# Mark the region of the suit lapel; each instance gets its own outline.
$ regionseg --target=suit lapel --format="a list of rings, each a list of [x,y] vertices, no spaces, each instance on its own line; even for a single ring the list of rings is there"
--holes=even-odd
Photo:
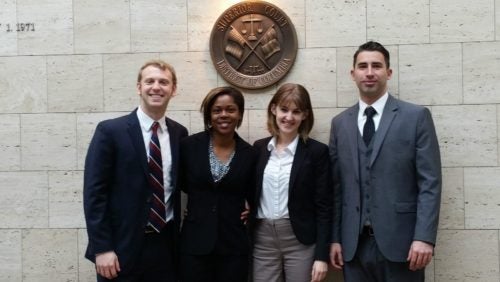
[[[179,129],[170,119],[165,117],[165,119],[169,136],[172,164],[170,175],[171,182],[173,187],[175,188],[177,181],[177,168],[178,164],[180,140],[180,133]]]
[[[359,133],[358,124],[358,120],[359,104],[356,105],[348,109],[348,119],[346,124],[347,128],[346,132],[348,136],[349,146],[350,152],[352,156],[353,168],[355,172],[356,179],[359,179],[359,173],[358,138]]]
[[[263,181],[263,177],[264,171],[270,156],[270,152],[267,148],[267,144],[268,144],[272,137],[268,137],[262,141],[262,146],[260,146],[260,149],[258,153],[259,154],[258,161],[256,167],[256,186],[258,190],[257,190],[255,199],[255,203],[259,203],[261,194],[262,194]]]
[[[298,174],[300,173],[301,167],[304,162],[305,157],[307,152],[307,145],[299,136],[299,140],[298,142],[296,151],[293,160],[293,162],[290,174],[289,185],[289,199],[292,192],[291,192],[294,188],[295,181],[296,179]]]
[[[137,154],[145,174],[148,175],[149,171],[147,163],[147,155],[146,151],[143,137],[142,132],[136,112],[138,110],[134,110],[129,116],[128,121],[129,128],[128,126],[128,132],[133,146]]]
[[[372,166],[375,161],[377,157],[386,135],[393,121],[397,114],[398,107],[396,99],[389,95],[381,118],[379,126],[375,135],[374,136],[373,150],[370,161],[370,166]]]

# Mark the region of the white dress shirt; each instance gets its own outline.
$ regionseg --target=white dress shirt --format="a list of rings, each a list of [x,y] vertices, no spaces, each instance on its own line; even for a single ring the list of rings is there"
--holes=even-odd
[[[358,129],[362,137],[363,133],[363,128],[367,118],[364,112],[365,110],[368,106],[372,106],[376,111],[376,113],[373,117],[373,119],[375,127],[375,132],[376,132],[380,123],[381,117],[383,113],[383,110],[387,101],[388,97],[387,91],[384,95],[379,98],[376,102],[371,105],[367,105],[366,103],[359,99],[358,125]]]
[[[166,203],[166,218],[167,222],[173,219],[173,206],[170,200],[172,193],[171,176],[170,178],[172,163],[170,141],[168,130],[165,120],[165,117],[157,121],[160,126],[157,132],[158,137],[160,144],[162,160],[163,175],[165,203]],[[152,133],[152,124],[156,121],[147,116],[139,105],[137,112],[137,117],[138,117],[147,154],[147,157],[149,157],[149,145]]]
[[[296,149],[298,144],[299,136],[297,135],[296,137],[283,151],[279,152],[276,147],[276,139],[274,136],[268,144],[267,148],[270,152],[270,156],[264,171],[262,193],[258,209],[257,218],[276,219],[285,218],[289,218],[288,204],[289,186],[290,175]]]

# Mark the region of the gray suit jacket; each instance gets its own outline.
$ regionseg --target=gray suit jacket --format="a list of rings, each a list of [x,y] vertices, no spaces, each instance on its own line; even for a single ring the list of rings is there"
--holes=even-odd
[[[377,245],[384,256],[390,261],[405,262],[413,239],[435,244],[439,217],[441,190],[441,167],[439,147],[431,114],[427,108],[404,102],[389,95],[374,140],[369,168],[372,193],[372,202],[371,221]],[[329,148],[334,180],[334,218],[332,242],[341,243],[345,262],[353,259],[358,244],[361,209],[360,196],[358,144],[357,146],[358,130],[357,119],[359,108],[358,103],[332,119]]]

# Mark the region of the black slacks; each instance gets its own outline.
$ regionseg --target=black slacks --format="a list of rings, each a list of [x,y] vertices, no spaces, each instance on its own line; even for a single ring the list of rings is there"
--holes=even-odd
[[[181,268],[181,282],[244,282],[248,281],[248,270],[249,266],[248,255],[219,255],[215,254],[203,255],[193,255],[181,254],[180,260]]]
[[[175,253],[174,248],[174,224],[170,222],[162,231],[161,233],[152,232],[143,234],[145,235],[142,249],[136,262],[130,270],[120,273],[117,278],[110,280],[97,275],[97,281],[100,282],[110,281],[117,282],[177,282],[178,276],[176,268],[174,265],[174,257]]]

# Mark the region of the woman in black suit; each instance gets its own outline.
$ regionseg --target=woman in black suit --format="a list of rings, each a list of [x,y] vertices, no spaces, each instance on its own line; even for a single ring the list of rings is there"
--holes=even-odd
[[[254,146],[258,151],[259,156],[256,169],[256,208],[251,212],[254,223],[253,277],[255,281],[289,281],[299,282],[320,281],[325,278],[328,267],[332,204],[331,178],[329,166],[328,149],[326,145],[308,137],[314,122],[313,112],[308,92],[302,85],[288,83],[280,87],[269,103],[267,126],[272,136],[256,141]]]
[[[183,282],[200,281],[227,282],[247,281],[248,269],[249,238],[246,226],[240,216],[245,210],[245,200],[252,200],[253,181],[256,153],[253,147],[239,137],[235,130],[241,125],[244,111],[244,98],[240,91],[231,87],[219,87],[210,91],[203,101],[200,109],[204,119],[205,131],[189,136],[181,142],[180,153],[180,187],[188,195],[187,214],[184,220],[181,233],[181,269]]]

